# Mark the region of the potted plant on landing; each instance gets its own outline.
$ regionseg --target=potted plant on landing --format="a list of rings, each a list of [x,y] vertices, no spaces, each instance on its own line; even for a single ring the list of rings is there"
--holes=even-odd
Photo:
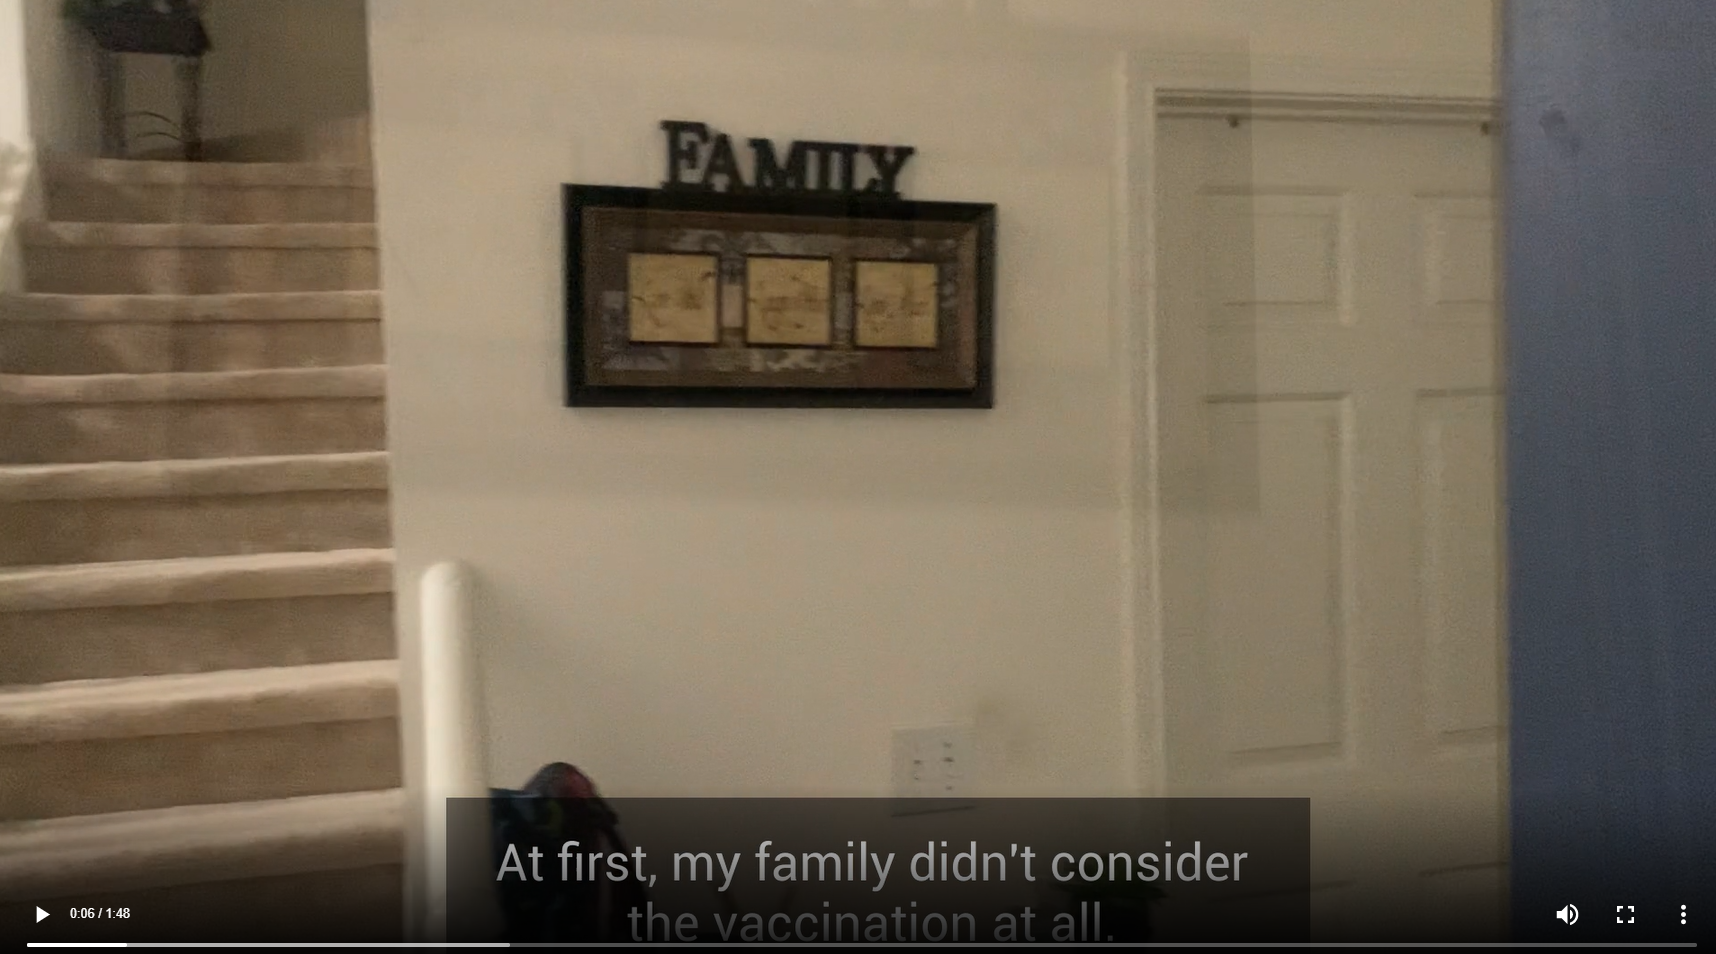
[[[63,0],[63,14],[88,32],[98,50],[103,155],[112,158],[126,157],[125,120],[134,115],[161,120],[178,127],[178,134],[153,133],[182,143],[187,160],[201,159],[201,82],[202,58],[212,47],[202,20],[200,0]],[[170,55],[178,59],[182,119],[177,123],[156,113],[127,114],[124,109],[123,73],[117,61],[120,54]]]

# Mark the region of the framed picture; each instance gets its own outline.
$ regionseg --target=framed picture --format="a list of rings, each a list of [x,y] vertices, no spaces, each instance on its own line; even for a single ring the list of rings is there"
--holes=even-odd
[[[569,185],[565,189],[567,404],[571,406],[887,407],[992,408],[995,206],[832,196],[773,195]]]

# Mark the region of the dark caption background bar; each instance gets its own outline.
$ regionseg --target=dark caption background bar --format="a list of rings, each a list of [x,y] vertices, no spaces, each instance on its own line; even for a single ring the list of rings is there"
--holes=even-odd
[[[1327,869],[1316,882],[1309,879],[1309,801],[1298,799],[983,799],[960,811],[934,801],[778,799],[612,799],[625,847],[645,850],[645,873],[658,876],[641,914],[659,914],[654,929],[720,943],[723,923],[740,944],[755,923],[764,943],[808,944],[839,926],[866,941],[882,916],[883,938],[911,937],[914,912],[918,943],[932,943],[957,912],[961,943],[996,943],[997,917],[1012,913],[1024,943],[1023,908],[1032,908],[1031,938],[1055,944],[1055,914],[1070,914],[1071,941],[1234,942],[1488,942],[1509,940],[1506,921],[1482,893],[1461,900],[1437,891],[1433,879],[1412,876],[1416,841],[1461,844],[1458,828],[1428,817],[1408,830],[1379,819],[1354,819],[1319,836]],[[0,904],[0,939],[40,941],[213,942],[398,941],[403,933],[398,845],[346,846],[357,865],[313,872],[293,846],[283,846],[269,876],[196,885],[197,871],[181,867],[162,885],[116,884],[104,876],[77,890],[28,892]],[[578,918],[543,916],[544,906],[578,900],[578,885],[559,881],[561,844],[573,826],[536,825],[530,817],[573,816],[593,803],[506,796],[448,801],[450,941],[578,942]],[[1623,879],[1578,891],[1583,873],[1571,868],[1551,903],[1516,915],[1553,926],[1553,941],[1684,942],[1707,936],[1702,897],[1652,894]],[[1162,890],[1143,924],[1123,891],[1072,893],[1048,871],[1055,854],[1163,854],[1167,842],[1175,855],[1195,849],[1200,877],[1089,887]],[[755,851],[770,840],[769,855],[834,852],[843,870],[849,851],[896,855],[883,890],[877,892],[874,863],[860,870],[863,881],[758,882]],[[1006,854],[1007,880],[923,882],[911,878],[913,858],[935,841],[937,876],[945,840],[950,874],[967,874],[971,861],[953,863],[976,840],[979,870],[989,852]],[[535,910],[506,928],[490,921],[505,844],[494,846],[504,820],[527,873],[533,846],[542,883],[508,879],[506,900],[516,916],[535,901]],[[727,893],[705,883],[673,882],[674,852],[717,852],[740,855]],[[1211,855],[1232,856],[1244,852],[1239,881],[1209,881]],[[607,943],[629,942],[624,892],[605,885],[621,906]],[[128,909],[126,918],[73,919],[70,907]],[[1563,924],[1554,912],[1570,902],[1581,911],[1577,924]],[[1033,850],[1035,882],[1023,880],[1023,847]],[[1643,851],[1626,862],[1650,871],[1652,857]],[[1680,903],[1690,903],[1687,925],[1679,922]],[[51,914],[35,923],[35,904]]]
[[[647,902],[608,882],[623,911],[641,902],[640,917],[609,924],[605,936],[579,913],[592,905],[591,888],[577,881],[579,858],[561,859],[564,832],[535,828],[525,817],[564,817],[588,808],[577,801],[517,799],[451,799],[448,808],[448,939],[532,941],[857,942],[969,942],[1302,941],[1308,939],[1309,803],[1303,799],[986,799],[966,808],[937,811],[945,802],[886,799],[610,799],[626,848],[643,850]],[[1057,882],[1049,868],[1061,852],[1083,861],[1091,875],[1130,855],[1132,879]],[[685,861],[674,881],[675,853],[739,856],[726,892],[719,867],[715,883],[689,878]],[[508,835],[525,876],[533,873],[530,849],[540,851],[533,882],[513,870],[497,885],[507,846],[494,837],[496,814],[515,819]],[[775,880],[783,852],[799,862],[801,879],[790,882]],[[1166,851],[1176,856],[1173,877],[1164,877],[1159,860]],[[760,880],[757,852],[768,841],[767,880]],[[895,855],[879,891],[876,860]],[[1145,908],[1138,903],[1152,885],[1164,895]],[[835,855],[810,864],[804,881],[804,854]],[[497,925],[494,904],[509,911],[510,924]],[[1156,878],[1146,882],[1143,861],[1156,863]],[[1024,850],[1032,851],[1031,881],[1025,879]],[[1234,857],[1241,854],[1239,880],[1232,879]],[[976,867],[977,880],[956,880]],[[635,875],[635,855],[623,863]]]

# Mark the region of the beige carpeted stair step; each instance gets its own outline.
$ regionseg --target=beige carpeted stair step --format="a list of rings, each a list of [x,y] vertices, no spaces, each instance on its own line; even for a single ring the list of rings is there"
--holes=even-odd
[[[26,285],[34,292],[89,294],[156,294],[346,290],[377,289],[376,226],[369,223],[254,224],[233,225],[35,222],[22,224]]]
[[[367,167],[318,163],[226,162],[186,162],[110,159],[60,158],[47,159],[45,171],[51,181],[145,185],[241,186],[322,187],[370,187],[373,173]]]
[[[133,924],[158,929],[184,917],[185,939],[208,939],[208,928],[232,925],[231,939],[267,937],[286,940],[281,930],[297,926],[295,937],[315,936],[318,928],[330,939],[384,936],[399,932],[399,867],[403,857],[404,798],[397,790],[224,805],[201,806],[17,824],[0,829],[0,914],[21,915],[5,924],[30,924],[37,903],[63,917],[32,927],[31,939],[51,936],[52,930],[83,930],[71,936],[89,939],[107,925],[91,922],[66,928],[61,907],[113,903],[130,905]]]
[[[381,295],[376,290],[351,290],[347,291],[136,295],[85,295],[34,293],[0,296],[0,318],[45,321],[135,322],[145,323],[250,321],[375,320],[381,316]]]
[[[400,785],[397,661],[381,660],[260,669],[68,682],[0,689],[0,775],[23,783],[0,789],[0,820],[7,821],[388,788]]]
[[[141,937],[199,947],[210,947],[209,938],[227,939],[213,946],[236,943],[319,943],[340,947],[369,941],[397,947],[404,936],[404,871],[402,863],[394,863],[229,881],[35,899],[11,904],[0,902],[0,923],[24,925],[32,941],[57,942],[86,949],[91,943],[134,944]],[[94,920],[70,919],[70,909],[91,907],[125,908],[129,917]],[[50,909],[58,916],[31,925],[36,907]]]
[[[62,160],[46,163],[44,170],[49,218],[59,221],[246,223],[279,222],[362,222],[374,220],[373,180],[369,169],[326,165],[261,163],[191,163],[114,160]]]
[[[0,430],[9,436],[0,446],[0,463],[86,462],[329,453],[378,450],[384,446],[383,365],[342,368],[275,369],[246,371],[58,376],[0,375]]]
[[[0,523],[11,531],[0,537],[0,566],[106,562],[234,554],[386,547],[390,543],[386,454],[380,451],[347,454],[74,464],[0,466]]]
[[[385,441],[385,390],[372,174],[367,169],[307,164],[158,162],[46,159],[40,172],[47,220],[18,227],[26,293],[0,297],[0,923],[32,924],[32,940],[124,940],[136,930],[164,938],[397,939],[403,910],[403,800]],[[130,923],[93,924],[63,917],[35,925],[35,905],[51,911],[76,906],[132,905]]]
[[[198,295],[88,295],[32,294],[0,297],[0,373],[48,375],[244,370],[289,367],[334,367],[380,363],[383,357],[379,294],[373,291]]]
[[[285,553],[0,570],[0,655],[6,682],[22,684],[295,665],[392,657],[395,649],[392,616],[393,556],[390,550],[368,549],[315,553]]]
[[[230,804],[217,804],[19,823],[0,827],[0,915],[17,915],[5,924],[30,925],[36,904],[62,917],[33,928],[32,940],[83,927],[77,937],[90,939],[115,925],[68,922],[60,908],[76,905],[126,904],[132,908],[131,938],[158,933],[207,940],[211,931],[234,931],[228,940],[397,936],[401,925],[400,868],[404,851],[404,796],[399,790],[389,790]]]

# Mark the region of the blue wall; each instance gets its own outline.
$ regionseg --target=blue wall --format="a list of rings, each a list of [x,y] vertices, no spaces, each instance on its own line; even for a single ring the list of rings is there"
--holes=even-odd
[[[1511,630],[1513,892],[1516,936],[1591,940],[1594,935],[1716,935],[1716,657],[1716,0],[1510,0],[1505,16],[1508,387],[1508,469]],[[1567,902],[1579,905],[1582,921],[1571,930],[1552,917]],[[1636,906],[1637,925],[1614,924],[1620,904]],[[1687,928],[1677,925],[1682,903],[1689,904]]]

